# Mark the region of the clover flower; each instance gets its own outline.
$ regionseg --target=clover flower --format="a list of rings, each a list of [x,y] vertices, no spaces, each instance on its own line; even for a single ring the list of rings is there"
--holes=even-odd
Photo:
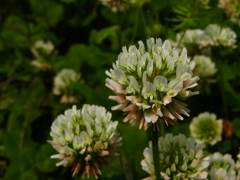
[[[117,12],[124,11],[129,8],[129,5],[132,4],[136,3],[136,0],[100,0],[101,3],[105,6],[109,8],[114,12]]]
[[[197,55],[193,57],[194,62],[195,60],[196,65],[194,70],[194,74],[196,74],[200,79],[204,79],[214,75],[215,74],[217,70],[215,66],[215,64],[209,57],[202,55]]]
[[[218,7],[223,9],[225,10],[225,14],[229,17],[232,22],[237,24],[240,25],[240,4],[239,0],[219,0],[219,2]]]
[[[235,164],[236,174],[236,180],[240,180],[240,150],[237,156],[237,159]]]
[[[42,40],[39,40],[38,42],[37,40],[31,48],[31,51],[34,56],[36,59],[31,62],[31,64],[43,70],[50,69],[51,67],[50,60],[55,56],[57,52],[55,51],[54,50],[54,46],[51,41],[48,41],[46,42]]]
[[[187,138],[182,134],[175,136],[168,134],[164,137],[160,137],[158,143],[159,148],[160,166],[160,173],[163,179],[173,179],[177,180],[188,179],[202,179],[206,178],[208,174],[206,170],[209,164],[208,158],[203,157],[202,148],[203,150],[203,144],[196,143],[194,138]],[[143,180],[156,180],[155,173],[153,162],[152,148],[152,144],[153,143],[149,142],[149,147],[145,148],[143,154],[145,159],[141,161],[142,169],[150,174],[150,176]]]
[[[179,45],[183,47],[188,46],[201,46],[201,42],[204,35],[204,31],[199,29],[189,29],[184,32],[181,32],[176,35],[176,40],[177,44],[181,44]]]
[[[205,34],[204,38],[206,38],[202,42],[204,46],[216,46],[214,47],[220,46],[234,48],[236,47],[235,42],[236,44],[236,37],[237,37],[236,33],[229,28],[220,27],[219,25],[215,24],[211,24],[207,26],[205,30]]]
[[[76,82],[74,83],[79,82],[80,78],[80,74],[76,73],[74,70],[70,69],[62,69],[54,78],[54,82],[53,93],[56,95],[62,95],[60,101],[63,103],[74,103],[78,101],[78,98],[76,94],[72,88],[71,89],[70,84]]]
[[[84,175],[83,176],[87,175],[89,177],[91,171],[95,175],[95,179],[99,177],[101,167],[109,162],[108,161],[112,156],[117,155],[117,149],[121,144],[121,138],[117,132],[116,133],[116,129],[118,122],[116,121],[111,121],[111,113],[106,111],[104,107],[92,105],[83,105],[82,109],[77,110],[75,106],[65,111],[64,115],[60,115],[56,118],[51,127],[51,134],[52,140],[48,142],[60,153],[50,157],[62,160],[55,165],[60,166],[64,166],[68,165],[72,166],[73,176],[79,172]]]
[[[160,118],[164,120],[168,124],[176,124],[177,119],[183,120],[184,119],[180,114],[188,116],[189,111],[186,107],[187,105],[181,101],[193,95],[198,94],[198,92],[193,92],[189,90],[197,85],[196,81],[199,79],[196,75],[194,78],[192,71],[195,65],[195,62],[188,59],[187,56],[187,51],[184,47],[181,53],[176,49],[171,47],[170,43],[167,39],[163,44],[161,39],[156,39],[152,38],[147,40],[147,50],[142,41],[139,41],[139,49],[135,46],[130,46],[128,50],[124,45],[120,54],[119,54],[118,59],[111,70],[105,72],[110,78],[106,78],[106,86],[112,90],[117,95],[113,96],[109,96],[109,98],[119,103],[119,105],[112,107],[112,110],[122,110],[127,115],[123,121],[135,124],[138,122],[141,129],[143,125],[146,130],[149,122],[155,123]]]
[[[215,114],[207,112],[203,112],[205,113],[200,113],[196,118],[195,116],[189,126],[190,128],[191,136],[195,138],[197,142],[202,143],[214,145],[215,144],[219,141],[221,140],[222,126],[222,120],[217,120]]]
[[[235,163],[231,155],[229,154],[222,155],[221,153],[215,152],[214,154],[210,156],[209,161],[210,165],[209,163],[208,172],[209,172],[208,179],[211,180],[235,180],[236,173],[235,170]]]

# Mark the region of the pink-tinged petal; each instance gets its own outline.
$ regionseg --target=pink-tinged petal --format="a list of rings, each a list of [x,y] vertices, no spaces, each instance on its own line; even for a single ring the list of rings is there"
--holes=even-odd
[[[132,119],[136,119],[137,117],[136,111],[132,111],[122,120],[125,122],[127,122],[131,120]]]
[[[167,117],[171,119],[175,119],[175,117],[171,114],[167,108],[164,108],[163,110],[163,114],[166,118]]]
[[[123,103],[127,101],[127,98],[126,100],[125,95],[119,95],[115,96],[109,96],[108,99],[110,99],[119,103]]]
[[[179,101],[175,100],[174,100],[173,104],[172,102],[173,107],[177,113],[182,114],[188,116],[190,115],[188,113],[191,111],[185,107],[187,105]]]
[[[105,83],[106,86],[117,94],[126,94],[126,91],[123,86],[112,80],[108,78],[106,80],[106,85]]]
[[[67,156],[64,154],[55,154],[57,155],[53,155],[49,158],[54,159],[63,159]]]
[[[122,110],[127,106],[128,102],[124,102],[126,103],[119,104],[115,106],[112,107],[111,110]]]
[[[53,147],[53,148],[59,152],[59,153],[64,154],[66,152],[66,148],[65,148],[61,145],[60,144],[53,141],[50,141],[50,140],[46,142],[50,143]]]
[[[147,130],[148,128],[148,124],[145,120],[144,126],[144,130]]]
[[[142,103],[136,103],[136,104],[139,108],[140,109],[144,109],[142,110],[148,109],[152,106]]]
[[[81,169],[82,168],[80,163],[78,163],[74,168],[73,172],[72,177],[74,177],[74,175],[78,173]]]
[[[124,112],[129,111],[137,110],[138,108],[139,107],[134,104],[130,104],[130,105],[123,109]]]
[[[145,120],[143,116],[140,121],[139,128],[140,130],[145,122]]]
[[[67,161],[63,160],[61,161],[57,163],[56,162],[56,166],[66,166],[67,165]]]
[[[167,95],[163,97],[163,104],[166,105],[172,102],[172,97],[168,95]]]
[[[158,116],[156,115],[155,114],[152,110],[148,111],[144,111],[144,117],[146,121],[146,122],[150,123],[150,122],[154,123],[158,120]]]
[[[181,119],[179,120],[184,120],[184,118],[180,115],[170,106],[171,107],[168,107],[169,110],[172,115],[176,118]]]
[[[163,119],[168,127],[169,123],[170,125],[174,125],[178,123],[177,122],[170,118],[163,116]]]
[[[156,108],[154,112],[155,112],[155,114],[161,117],[163,116],[163,114],[160,108]]]
[[[126,96],[126,99],[130,101],[131,101],[131,103],[135,104],[140,100],[136,97],[138,96]]]
[[[185,81],[183,81],[183,85],[184,87],[189,86],[196,82],[200,79],[198,76],[196,76],[192,78]]]
[[[105,150],[101,151],[100,153],[100,156],[105,156],[109,155],[109,151],[105,151],[107,150],[103,151]]]

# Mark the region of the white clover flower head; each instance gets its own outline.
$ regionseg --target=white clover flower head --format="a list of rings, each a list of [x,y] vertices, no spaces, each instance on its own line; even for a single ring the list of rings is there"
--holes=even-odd
[[[239,152],[237,156],[237,159],[235,164],[236,176],[236,180],[240,180],[240,151]],[[238,149],[240,150],[240,148]]]
[[[51,67],[50,60],[55,54],[56,56],[56,51],[54,51],[54,46],[51,41],[47,41],[39,40],[38,42],[37,40],[31,48],[31,51],[35,58],[31,63],[33,65],[43,70],[50,69]]]
[[[214,75],[215,74],[217,70],[215,66],[215,63],[210,59],[212,58],[202,55],[197,55],[193,57],[193,59],[196,64],[195,68],[194,68],[193,72],[202,79],[204,79]]]
[[[116,94],[115,96],[109,96],[109,98],[119,103],[119,105],[112,107],[112,110],[122,110],[127,116],[123,121],[135,124],[138,123],[140,128],[144,127],[146,130],[149,123],[155,123],[160,117],[168,124],[176,124],[177,119],[183,120],[184,119],[180,114],[188,116],[190,111],[186,108],[187,105],[181,101],[193,95],[198,94],[198,92],[192,92],[190,89],[197,86],[198,77],[193,75],[193,69],[196,63],[187,58],[187,51],[184,47],[181,53],[176,49],[171,47],[170,43],[167,39],[163,44],[161,39],[156,39],[152,38],[147,40],[147,47],[145,50],[145,46],[142,41],[139,41],[139,47],[131,46],[128,49],[124,46],[121,53],[119,54],[118,59],[113,65],[113,69],[105,72],[110,77],[106,79],[106,86]]]
[[[221,27],[219,25],[215,24],[211,24],[207,26],[205,30],[205,34],[204,38],[205,38],[202,42],[203,46],[216,46],[214,47],[220,46],[234,48],[236,47],[236,37],[237,37],[236,33],[229,28]]]
[[[189,126],[190,130],[191,136],[195,138],[197,142],[205,144],[209,144],[213,145],[217,143],[219,141],[221,141],[222,127],[222,121],[221,119],[219,120],[216,119],[216,115],[214,113],[204,112],[205,113],[200,113],[196,118],[195,116]]]
[[[51,134],[52,140],[48,142],[60,153],[55,155],[51,156],[51,158],[56,158],[62,160],[55,165],[60,166],[64,166],[69,165],[73,167],[73,176],[80,171],[84,176],[87,175],[88,177],[91,171],[97,179],[103,165],[107,164],[109,159],[113,156],[117,155],[117,149],[121,144],[121,138],[117,132],[116,128],[119,122],[111,120],[111,113],[106,111],[104,107],[93,105],[88,105],[84,104],[82,109],[78,109],[74,105],[71,110],[70,108],[56,118],[51,127]]]
[[[204,157],[202,152],[203,144],[196,143],[194,138],[187,138],[182,134],[175,136],[168,134],[164,137],[160,137],[158,143],[159,148],[160,168],[160,173],[163,179],[179,179],[177,180],[184,179],[202,179],[206,178],[208,174],[206,170],[209,164],[209,159]],[[145,180],[154,180],[156,179],[154,166],[153,161],[152,148],[152,144],[153,143],[149,142],[149,147],[145,148],[143,155],[144,155],[144,160],[141,161],[142,169],[149,173],[151,175]]]
[[[57,95],[61,95],[61,102],[64,103],[74,103],[78,101],[78,100],[75,94],[73,89],[70,86],[71,83],[75,83],[80,81],[81,74],[77,73],[72,69],[63,69],[54,77],[54,81],[53,94]]]
[[[101,3],[105,6],[109,8],[114,12],[125,11],[128,7],[129,5],[127,0],[100,0]]]
[[[230,19],[233,23],[240,25],[240,4],[239,0],[219,0],[219,2],[218,7],[224,9],[225,11],[225,13]]]
[[[217,152],[213,153],[215,154],[210,155],[209,161],[210,163],[208,169],[209,174],[208,177],[209,180],[217,180],[215,179],[222,180],[235,180],[236,175],[235,168],[235,163],[231,155],[229,154],[222,155],[221,153]]]
[[[186,32],[181,32],[176,35],[176,42],[181,44],[179,45],[183,47],[186,46],[200,46],[201,44],[201,40],[202,40],[204,35],[204,31],[199,29],[190,29],[186,30]]]

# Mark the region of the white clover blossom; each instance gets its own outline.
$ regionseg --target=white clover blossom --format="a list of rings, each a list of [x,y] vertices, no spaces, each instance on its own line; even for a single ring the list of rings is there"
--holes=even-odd
[[[210,163],[208,169],[209,174],[208,177],[209,180],[237,180],[235,179],[236,175],[235,168],[235,163],[231,155],[229,154],[222,155],[221,153],[217,152],[213,153],[215,154],[210,155],[209,161]]]
[[[51,134],[52,140],[48,142],[60,153],[55,155],[51,156],[51,158],[56,158],[62,160],[55,165],[60,166],[64,166],[69,165],[73,167],[73,176],[80,171],[84,176],[87,175],[88,177],[91,171],[97,179],[103,165],[107,164],[110,157],[117,155],[117,149],[121,144],[121,138],[116,131],[116,128],[119,122],[111,120],[111,113],[106,111],[104,107],[93,105],[88,105],[84,104],[82,109],[77,109],[75,105],[72,108],[65,111],[64,114],[58,116],[53,123],[51,127]]]
[[[214,145],[215,144],[223,138],[221,138],[222,128],[222,120],[217,120],[216,116],[214,113],[204,112],[205,113],[201,113],[196,117],[194,117],[189,127],[190,128],[191,136],[195,138],[197,142],[201,143]]]
[[[237,159],[235,164],[236,174],[236,180],[240,180],[240,151],[239,152],[237,156]],[[240,150],[240,148],[238,149]]]
[[[136,0],[99,0],[103,5],[109,8],[114,12],[119,12],[124,11],[129,8],[130,4],[132,4],[136,3]]]
[[[113,69],[105,72],[110,78],[106,78],[106,86],[112,90],[117,95],[113,96],[109,96],[109,98],[119,103],[119,105],[112,107],[112,110],[123,110],[124,114],[127,114],[126,118],[122,121],[135,124],[138,123],[140,129],[143,125],[146,130],[149,122],[155,123],[160,117],[168,124],[175,124],[177,119],[183,120],[184,119],[180,114],[188,116],[189,111],[186,107],[187,105],[181,101],[193,95],[198,94],[198,92],[192,92],[190,89],[198,85],[196,82],[199,78],[197,76],[193,76],[193,69],[196,63],[187,58],[187,51],[184,47],[181,53],[176,49],[171,47],[170,43],[167,39],[163,44],[161,39],[156,39],[152,38],[147,40],[147,50],[142,41],[139,41],[139,47],[131,46],[128,49],[124,46],[121,53],[119,54],[118,59],[113,65]]]
[[[236,47],[236,37],[237,37],[236,33],[229,28],[223,27],[218,26],[220,25],[215,24],[211,24],[207,26],[204,32],[204,39],[202,42],[203,46],[216,46],[214,47],[220,46],[234,48]]]
[[[63,69],[54,77],[54,81],[53,94],[57,95],[61,95],[61,102],[64,103],[73,103],[78,101],[78,100],[73,90],[70,86],[71,83],[75,83],[80,81],[81,74],[77,73],[72,69]]]
[[[217,70],[215,66],[215,63],[210,59],[212,58],[202,55],[197,55],[193,57],[194,62],[195,60],[196,65],[193,71],[195,75],[196,74],[201,79],[207,78],[214,75],[215,74]]]
[[[205,179],[208,174],[206,170],[209,164],[208,157],[204,157],[202,152],[203,144],[196,143],[194,138],[187,138],[182,134],[175,136],[168,134],[164,137],[160,137],[158,143],[159,148],[160,168],[160,174],[164,180],[177,179],[175,180],[190,179],[192,180],[197,179]],[[152,144],[153,143],[149,142],[149,147],[145,148],[143,154],[145,158],[141,161],[142,169],[151,175],[143,180],[154,180],[156,179],[154,166],[153,161],[152,148]]]
[[[56,55],[56,51],[54,51],[54,46],[52,42],[51,41],[47,41],[39,40],[38,42],[37,40],[31,48],[31,51],[35,58],[31,63],[33,65],[43,70],[50,69],[51,67],[50,61],[53,56]]]
[[[187,30],[185,31],[187,32],[181,32],[176,35],[176,42],[180,44],[180,46],[201,46],[201,42],[204,36],[204,31],[199,29],[189,29]]]
[[[232,22],[237,24],[240,25],[240,1],[238,0],[219,0],[219,2],[218,7],[223,9],[225,10],[225,14],[229,17]]]

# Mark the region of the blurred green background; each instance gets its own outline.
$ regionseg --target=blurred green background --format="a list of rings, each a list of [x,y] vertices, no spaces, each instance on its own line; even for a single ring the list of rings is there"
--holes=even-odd
[[[240,48],[239,44],[240,26],[231,22],[222,8],[218,8],[218,0],[203,1],[197,0],[139,0],[134,3],[125,2],[126,10],[114,12],[109,7],[105,6],[98,0],[10,0],[0,2],[0,180],[46,180],[81,179],[78,175],[71,179],[71,167],[55,167],[57,160],[49,159],[56,152],[47,141],[51,138],[49,134],[51,125],[55,118],[65,110],[72,107],[73,103],[60,103],[60,96],[53,95],[53,83],[55,75],[65,68],[70,68],[81,74],[81,83],[74,83],[70,86],[79,95],[80,99],[76,104],[79,109],[84,104],[94,104],[103,106],[110,110],[116,103],[109,100],[108,96],[114,94],[105,85],[106,76],[105,71],[111,68],[123,46],[135,45],[140,40],[144,41],[150,37],[175,40],[177,33],[189,29],[204,29],[207,25],[214,23],[231,28],[237,35],[237,46],[234,50],[221,48],[212,54],[212,58],[216,63],[221,58],[221,66],[214,78],[217,82],[209,84],[201,90],[199,95],[190,98],[187,103],[192,115],[177,125],[165,127],[165,132],[171,132],[175,134],[182,133],[189,136],[189,121],[195,116],[204,111],[208,111],[216,114],[218,118],[226,119],[233,124],[233,133],[230,138],[223,136],[223,140],[214,146],[209,147],[209,151],[214,152],[231,153],[234,158],[239,151],[240,125],[240,96],[239,92],[240,84]],[[122,123],[123,115],[117,110],[113,115],[113,120],[119,120],[118,129],[123,138],[123,146],[120,156],[115,158],[110,165],[102,170],[103,179],[126,180],[143,179],[148,174],[142,170],[140,163],[143,158],[143,150],[148,144],[148,131],[139,130],[137,126],[132,127],[127,123]],[[54,46],[54,54],[43,59],[50,64],[51,68],[44,70],[30,63],[36,58],[31,50],[35,42],[41,39],[52,42]]]

